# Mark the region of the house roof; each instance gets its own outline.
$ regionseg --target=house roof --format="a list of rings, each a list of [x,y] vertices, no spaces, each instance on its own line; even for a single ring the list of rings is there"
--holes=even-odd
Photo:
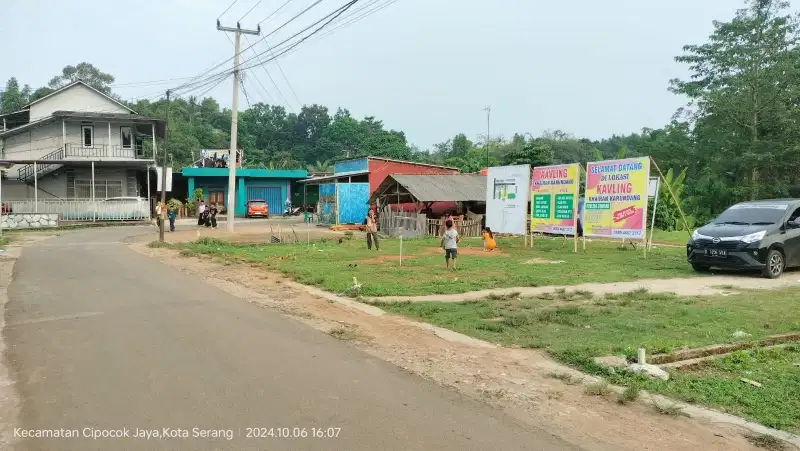
[[[65,111],[55,111],[52,115],[0,133],[0,138],[14,135],[49,123],[58,120],[68,119],[94,121],[114,121],[134,123],[156,123],[156,135],[164,139],[165,133],[166,122],[161,119],[133,114],[121,113],[100,113]]]
[[[335,160],[334,159],[334,163],[340,163],[338,162],[361,160],[366,159],[383,161],[397,163],[402,163],[428,167],[430,167],[458,171],[459,169],[457,168],[439,165],[425,163],[410,161],[394,159],[384,157],[376,156],[363,156],[359,157],[344,158]]]
[[[102,96],[133,113],[136,114],[136,112],[127,106],[110,96],[94,88],[88,84],[81,80],[77,80],[63,87],[58,89],[53,92],[30,103],[26,105],[22,108],[29,109],[33,105],[46,99],[56,95],[79,84],[93,91]]]
[[[361,171],[354,171],[338,173],[337,174],[315,177],[308,178],[304,180],[300,180],[299,183],[305,183],[313,185],[318,184],[325,182],[332,182],[338,179],[359,176],[370,174],[368,170],[363,170]]]
[[[388,203],[398,202],[398,196],[400,203],[409,202],[485,202],[487,177],[482,175],[464,174],[439,174],[409,175],[393,174],[386,177],[370,198],[370,203],[381,197],[385,197]]]

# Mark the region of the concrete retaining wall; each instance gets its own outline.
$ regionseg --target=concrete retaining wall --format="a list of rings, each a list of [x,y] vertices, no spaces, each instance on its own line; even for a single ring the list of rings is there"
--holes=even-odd
[[[56,227],[59,225],[59,214],[52,214],[20,213],[18,214],[12,213],[0,216],[0,228],[5,229],[37,228]]]

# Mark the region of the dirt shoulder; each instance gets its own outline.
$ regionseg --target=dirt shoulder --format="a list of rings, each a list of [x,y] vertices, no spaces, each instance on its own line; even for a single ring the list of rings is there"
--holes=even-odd
[[[277,274],[246,265],[239,265],[235,271],[209,258],[182,258],[173,250],[148,248],[144,241],[130,244],[133,249],[208,282],[249,302],[279,311],[416,374],[503,409],[524,423],[542,427],[577,445],[594,450],[756,450],[733,425],[659,414],[642,402],[619,406],[611,396],[599,397],[585,394],[582,385],[571,385],[551,376],[566,369],[540,351],[503,348],[476,341],[452,342],[439,337],[447,332],[390,314],[377,315],[374,308],[350,301],[351,306],[323,298],[319,291],[295,283]]]
[[[610,294],[619,294],[643,289],[655,293],[673,293],[680,296],[706,296],[735,294],[737,290],[776,289],[800,286],[800,279],[797,274],[787,273],[785,278],[777,279],[767,279],[756,276],[743,275],[739,276],[713,276],[693,278],[655,279],[645,279],[628,282],[604,283],[590,283],[566,286],[521,287],[497,289],[490,289],[458,294],[442,295],[377,297],[370,299],[386,302],[402,301],[421,302],[427,301],[448,302],[458,302],[482,299],[492,295],[509,295],[514,293],[527,297],[531,297],[560,290],[575,291],[587,291],[599,296]]]

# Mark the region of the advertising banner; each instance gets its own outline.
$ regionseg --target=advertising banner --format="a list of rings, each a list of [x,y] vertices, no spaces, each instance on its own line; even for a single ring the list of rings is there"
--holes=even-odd
[[[518,165],[514,166],[492,167],[487,170],[486,218],[486,226],[491,228],[494,233],[503,233],[521,235],[525,235],[528,200],[528,188],[530,184],[530,165]]]
[[[583,221],[583,228],[585,236],[631,239],[643,239],[645,235],[650,174],[650,161],[648,157],[617,160],[611,160],[587,163],[587,172]]]
[[[531,212],[531,232],[547,233],[571,235],[575,234],[576,218],[575,212],[579,194],[580,168],[578,164],[567,164],[539,167],[535,167],[533,171],[531,190],[532,201]]]

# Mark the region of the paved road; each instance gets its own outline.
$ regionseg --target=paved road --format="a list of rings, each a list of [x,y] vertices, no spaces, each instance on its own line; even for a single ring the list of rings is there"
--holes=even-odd
[[[7,359],[19,393],[20,411],[17,426],[26,431],[68,429],[83,435],[87,428],[104,431],[128,429],[130,438],[92,440],[87,438],[25,439],[16,448],[24,450],[277,450],[281,449],[334,450],[569,450],[578,449],[544,431],[526,427],[500,412],[421,379],[288,318],[253,305],[133,251],[119,242],[122,237],[148,230],[115,228],[80,231],[48,239],[25,249],[16,266],[6,311]],[[186,432],[188,438],[133,438],[138,429],[162,432],[168,427],[170,435]],[[294,434],[293,428],[304,428],[307,433],[338,433],[337,438],[280,438],[276,435]],[[193,438],[201,430],[231,430],[231,438]],[[247,438],[249,427],[266,438]]]

